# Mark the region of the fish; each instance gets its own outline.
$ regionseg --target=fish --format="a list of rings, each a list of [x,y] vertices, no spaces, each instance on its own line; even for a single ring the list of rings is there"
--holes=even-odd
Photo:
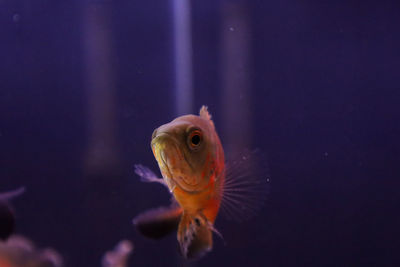
[[[113,250],[107,251],[104,255],[102,259],[102,267],[126,267],[128,263],[128,259],[130,255],[133,251],[134,250],[134,246],[132,242],[128,240],[121,240],[115,247]]]
[[[25,186],[20,188],[10,191],[0,193],[0,267],[20,267],[24,266],[39,267],[63,267],[63,260],[60,254],[51,248],[41,249],[36,248],[32,241],[27,238],[26,237],[14,234],[15,224],[15,217],[14,212],[10,204],[11,200],[20,196],[26,192]]]
[[[230,218],[241,219],[252,213],[257,213],[265,199],[267,192],[269,179],[264,172],[258,173],[250,171],[253,161],[250,157],[244,155],[238,160],[226,163],[224,150],[211,116],[206,106],[202,106],[198,115],[187,115],[181,116],[155,129],[151,139],[151,148],[163,178],[158,177],[152,170],[140,164],[135,164],[135,172],[143,182],[153,182],[162,184],[168,189],[172,196],[170,206],[153,209],[140,214],[133,219],[133,223],[142,234],[148,237],[158,239],[176,230],[181,255],[186,259],[199,259],[213,249],[213,233],[223,238],[214,225],[221,207]]]
[[[9,203],[11,199],[12,199],[19,196],[25,192],[25,189],[26,188],[22,187],[12,191],[4,192],[0,193],[0,240],[7,240],[12,233],[14,232],[15,226],[15,217],[14,212]]]
[[[31,240],[23,236],[17,235],[13,235],[5,241],[0,241],[0,266],[3,267],[60,267],[64,266],[63,259],[58,252],[51,248],[44,248],[46,249],[37,248]]]

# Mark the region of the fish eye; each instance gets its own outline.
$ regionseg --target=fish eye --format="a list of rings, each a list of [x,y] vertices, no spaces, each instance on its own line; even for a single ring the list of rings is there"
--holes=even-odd
[[[197,130],[195,130],[191,132],[188,137],[188,143],[190,148],[192,149],[196,149],[201,145],[202,139],[202,135],[201,131]]]
[[[197,146],[198,144],[199,146],[200,140],[200,135],[196,135],[198,134],[194,135],[193,135],[191,139],[192,144]]]

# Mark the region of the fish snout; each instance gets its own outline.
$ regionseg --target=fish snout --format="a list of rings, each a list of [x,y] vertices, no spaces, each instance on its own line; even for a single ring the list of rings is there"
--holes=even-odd
[[[175,140],[172,136],[167,133],[158,133],[152,140],[151,145],[153,150],[154,156],[155,156],[157,161],[163,165],[166,166],[171,169],[177,167],[177,158],[179,153],[178,150],[179,150],[177,144]]]

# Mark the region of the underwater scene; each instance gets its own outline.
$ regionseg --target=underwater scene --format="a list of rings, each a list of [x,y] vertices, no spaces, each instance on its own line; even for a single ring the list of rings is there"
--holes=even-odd
[[[400,266],[399,210],[400,206],[400,5],[399,1],[236,0],[204,1],[186,0],[150,1],[124,0],[0,0],[0,267],[40,267],[231,266]]]

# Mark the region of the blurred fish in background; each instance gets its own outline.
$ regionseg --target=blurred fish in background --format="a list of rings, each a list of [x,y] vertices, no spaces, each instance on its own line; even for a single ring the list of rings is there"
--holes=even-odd
[[[10,200],[14,198],[19,196],[25,192],[25,188],[21,187],[13,191],[11,191],[0,193],[0,240],[5,241],[3,240],[7,240],[10,235],[14,232],[15,226],[15,215],[13,210],[10,205]]]
[[[130,255],[133,251],[134,250],[134,246],[132,242],[128,240],[122,240],[116,245],[114,249],[105,253],[102,259],[102,267],[126,267],[127,265],[128,259]]]
[[[30,240],[22,236],[16,235],[12,235],[8,240],[4,242],[0,242],[0,266],[3,267],[63,267],[63,260],[60,254],[51,248],[40,249],[35,246]]]
[[[7,267],[63,267],[63,262],[62,257],[54,250],[50,248],[43,249],[39,249],[28,239],[22,236],[13,234],[15,229],[15,214],[10,205],[11,200],[21,195],[25,192],[25,188],[22,187],[15,190],[6,192],[0,193],[0,267]]]

